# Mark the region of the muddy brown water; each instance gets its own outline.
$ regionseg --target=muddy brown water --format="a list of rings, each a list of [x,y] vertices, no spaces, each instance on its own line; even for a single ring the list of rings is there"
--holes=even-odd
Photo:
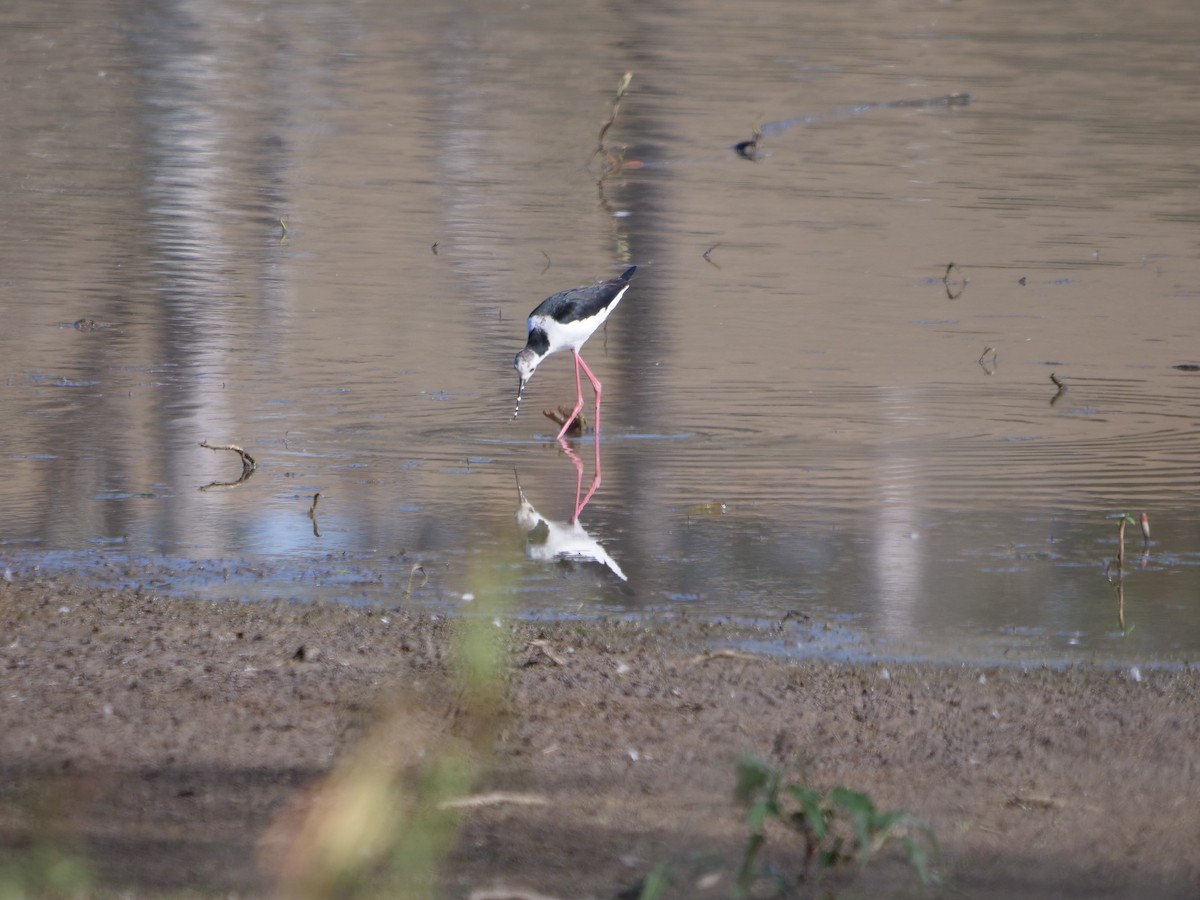
[[[429,603],[465,610],[497,594],[515,614],[777,617],[794,610],[797,654],[1189,663],[1200,653],[1200,372],[1200,229],[1200,62],[1194,52],[1200,9],[1190,2],[1091,4],[639,4],[137,3],[72,5],[10,2],[3,13],[0,245],[0,563],[14,580],[40,568],[206,596]],[[515,420],[513,354],[524,344],[524,315],[546,295],[639,266],[623,305],[583,353],[605,386],[600,486],[576,524],[567,520],[594,475],[593,439],[573,441],[582,475],[539,412],[573,399],[570,358],[543,363]],[[1115,514],[1148,513],[1154,541],[1128,528],[1123,626],[1104,568],[1116,549]],[[622,73],[635,74],[605,143],[625,165],[604,179],[592,152]],[[242,444],[260,467],[238,486],[239,461],[198,444]],[[863,107],[968,92],[970,105]],[[731,150],[767,123],[756,161]]]

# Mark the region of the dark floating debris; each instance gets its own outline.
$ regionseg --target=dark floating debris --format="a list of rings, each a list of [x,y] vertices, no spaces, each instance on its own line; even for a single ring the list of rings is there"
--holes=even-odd
[[[969,281],[956,264],[952,262],[947,265],[942,281],[945,288],[948,299],[955,300],[959,298],[965,290]],[[951,275],[957,273],[959,277],[952,280]]]
[[[319,526],[316,513],[321,494],[318,492],[313,496],[310,508],[307,514],[312,523],[313,533],[315,537],[320,537]]]
[[[97,331],[113,327],[111,323],[84,317],[63,326],[83,332],[90,332]]]
[[[1061,397],[1069,388],[1055,373],[1051,373],[1050,379],[1057,388],[1057,392],[1050,401],[1050,406],[1054,406]]]
[[[995,348],[987,345],[978,359],[978,363],[986,375],[993,375],[996,370],[998,362],[998,354]],[[991,359],[987,359],[990,353]]]
[[[759,145],[763,136],[763,128],[761,124],[756,122],[753,128],[751,139],[739,142],[733,146],[734,151],[742,158],[752,161],[756,161],[762,158],[765,154],[760,153],[759,149]]]
[[[739,156],[750,161],[757,161],[763,158],[763,154],[759,153],[759,139],[762,134],[757,134],[753,139],[739,142],[732,147]]]
[[[1200,371],[1200,365],[1196,364],[1188,364],[1177,364],[1170,367],[1173,369],[1188,372],[1195,372]]]
[[[560,405],[556,410],[543,410],[543,415],[561,428],[568,420],[572,411]],[[572,436],[581,436],[585,434],[586,420],[582,412],[574,418],[565,434]]]
[[[1027,284],[1027,276],[1023,276],[1018,279],[1018,284],[1023,287]]]

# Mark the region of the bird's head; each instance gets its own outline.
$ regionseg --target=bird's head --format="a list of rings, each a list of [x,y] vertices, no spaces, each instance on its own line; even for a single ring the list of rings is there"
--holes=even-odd
[[[514,418],[518,415],[520,402],[525,388],[534,371],[543,357],[530,348],[526,348],[514,357],[514,365],[519,375],[519,381],[518,394],[514,411]]]

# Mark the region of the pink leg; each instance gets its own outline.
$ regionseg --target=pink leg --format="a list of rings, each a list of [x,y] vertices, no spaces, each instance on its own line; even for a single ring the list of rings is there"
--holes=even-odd
[[[582,485],[583,466],[581,461],[576,453],[561,437],[558,442],[564,451],[571,460],[576,469],[577,477],[576,503],[573,515],[570,520],[571,525],[578,522],[580,515],[602,483],[602,479],[599,464],[599,453],[596,454],[596,470],[588,491],[581,501],[580,496]]]
[[[600,448],[600,410],[602,391],[602,385],[582,359],[577,350],[572,349],[575,360],[577,391],[577,403],[571,415],[564,424],[556,439],[571,458],[576,467],[577,477],[576,507],[571,521],[576,523],[583,510],[602,483]],[[580,374],[581,367],[588,378],[595,392],[595,422],[594,429],[595,473],[588,491],[580,502],[579,496],[582,485],[582,465],[578,458],[564,440],[564,436],[568,428],[584,407]]]
[[[575,362],[575,371],[577,387],[577,403],[572,413],[566,420],[555,440],[561,440],[572,423],[582,410],[584,403],[581,384],[580,371],[581,366],[593,387],[596,395],[596,430],[599,430],[599,406],[601,391],[601,385],[579,354],[577,349],[572,349]]]
[[[595,431],[598,436],[600,428],[600,407],[602,391],[602,385],[579,355],[576,354],[578,366],[582,366],[584,372],[587,376],[593,387],[595,394]],[[582,405],[582,394],[580,389],[579,403]],[[577,373],[577,384],[578,382],[578,371]]]
[[[581,502],[578,501],[578,492],[577,495],[577,502],[574,516],[572,522],[578,521],[580,515],[602,483],[602,479],[601,472],[598,465],[599,459],[597,454],[597,467],[591,484],[588,491]]]
[[[574,515],[571,520],[572,525],[578,518],[579,514],[587,503],[580,504],[579,499],[582,487],[583,467],[582,463],[578,456],[570,446],[559,436],[558,442],[575,467],[577,475],[576,502]]]
[[[577,403],[572,413],[564,422],[559,433],[555,439],[561,441],[572,423],[579,414],[583,406],[583,400],[580,376],[580,364],[581,360],[577,351],[574,347],[572,351],[575,363],[575,371],[577,387]]]

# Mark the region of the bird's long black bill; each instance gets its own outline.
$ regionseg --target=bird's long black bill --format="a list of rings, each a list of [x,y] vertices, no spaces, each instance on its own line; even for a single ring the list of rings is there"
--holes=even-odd
[[[518,393],[514,410],[514,419],[519,415],[519,407],[523,394],[524,389],[528,381],[522,378],[519,382]]]

